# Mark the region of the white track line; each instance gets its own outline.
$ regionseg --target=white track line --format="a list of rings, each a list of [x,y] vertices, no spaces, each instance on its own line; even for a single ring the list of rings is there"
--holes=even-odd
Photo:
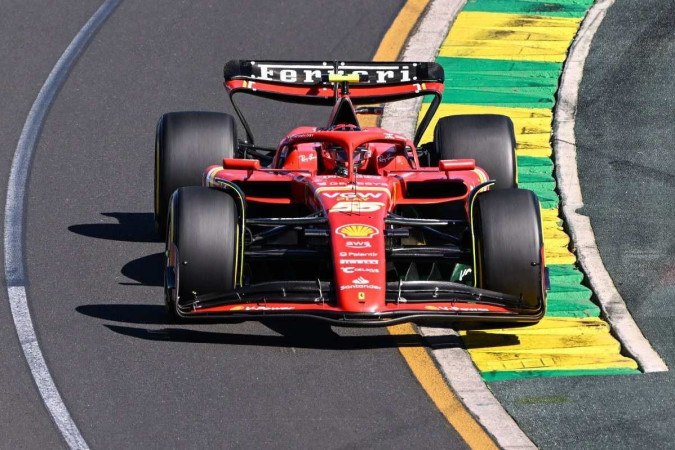
[[[431,352],[445,378],[469,411],[498,444],[502,449],[535,449],[536,447],[489,390],[466,351],[461,348],[436,349]],[[412,61],[434,61],[440,47],[457,15],[465,5],[465,0],[432,0],[428,9],[408,43],[401,59]],[[421,98],[393,103],[386,106],[381,126],[386,129],[413,136],[421,102]],[[419,327],[420,333],[424,336],[458,335],[455,331],[444,328]]]
[[[491,392],[475,367],[468,353],[462,347],[452,347],[433,350],[432,354],[449,384],[470,412],[483,427],[503,449],[537,449],[535,445],[520,428]],[[452,329],[428,327],[418,327],[423,336],[444,336],[451,335],[459,338],[458,333]]]
[[[599,300],[604,315],[611,325],[612,329],[626,350],[638,363],[644,372],[656,372],[669,370],[666,365],[644,336],[630,314],[623,299],[615,286],[600,257],[589,218],[575,212],[584,205],[579,182],[576,156],[575,123],[579,86],[582,79],[584,64],[590,48],[591,42],[605,15],[608,8],[613,5],[614,0],[600,0],[594,4],[587,14],[567,57],[559,87],[553,125],[553,144],[555,159],[557,180],[562,200],[562,213],[569,227],[571,236],[576,247],[579,261],[590,281],[591,285]]]
[[[81,29],[58,60],[39,92],[31,108],[21,133],[14,155],[8,184],[5,210],[4,233],[4,247],[5,277],[12,316],[20,344],[34,380],[45,405],[68,446],[73,449],[88,449],[88,446],[69,413],[56,387],[39,346],[29,310],[26,292],[26,279],[23,248],[24,235],[23,231],[26,189],[33,156],[45,118],[50,107],[73,66],[96,32],[122,0],[106,0]]]

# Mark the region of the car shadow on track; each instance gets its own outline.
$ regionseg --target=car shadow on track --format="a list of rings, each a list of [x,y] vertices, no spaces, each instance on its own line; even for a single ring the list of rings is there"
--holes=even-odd
[[[390,335],[382,328],[380,334],[358,335],[340,335],[328,324],[309,319],[264,319],[259,322],[280,335],[259,335],[246,333],[222,332],[222,325],[218,326],[218,331],[208,331],[192,328],[193,324],[181,325],[171,324],[167,319],[164,307],[160,305],[112,304],[93,304],[80,306],[75,309],[83,315],[111,321],[142,325],[168,325],[163,328],[150,328],[103,324],[107,328],[116,333],[144,340],[188,343],[236,345],[335,350],[356,350],[403,347],[425,347],[434,349],[462,347],[461,339],[453,335],[423,337],[417,334]]]
[[[154,215],[150,213],[105,212],[102,212],[102,216],[116,219],[118,223],[98,223],[71,225],[67,229],[74,233],[89,237],[101,239],[131,242],[162,242],[155,229]]]
[[[128,242],[147,243],[162,242],[155,229],[154,215],[150,213],[104,212],[100,215],[109,218],[117,219],[117,223],[98,223],[71,225],[67,230],[80,235],[100,239]],[[119,283],[126,285],[163,286],[162,268],[164,263],[163,258],[163,253],[159,252],[141,257],[130,261],[122,267],[121,272],[125,277],[132,279],[136,283]]]
[[[130,284],[134,285],[155,286],[163,286],[164,283],[162,269],[164,266],[164,254],[161,252],[140,257],[129,262],[122,267],[121,272],[124,276],[137,282],[138,283],[119,283],[127,285]]]

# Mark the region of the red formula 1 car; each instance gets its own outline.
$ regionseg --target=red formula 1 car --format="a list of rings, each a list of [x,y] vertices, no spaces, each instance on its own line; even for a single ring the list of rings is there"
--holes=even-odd
[[[285,135],[276,149],[255,146],[250,128],[238,108],[233,104],[248,138],[238,142],[234,118],[228,114],[207,112],[176,112],[163,115],[157,127],[155,178],[155,214],[160,232],[166,237],[165,295],[168,309],[174,318],[256,319],[269,316],[311,317],[342,325],[383,325],[406,321],[440,321],[458,326],[513,325],[539,322],[545,311],[546,275],[538,198],[530,191],[517,188],[513,125],[508,117],[495,115],[464,115],[444,117],[437,123],[433,143],[416,146],[440,102],[444,78],[442,67],[432,62],[296,62],[235,60],[225,64],[225,84],[228,94],[244,93],[289,102],[333,106],[326,125],[298,127]],[[369,105],[427,95],[434,98],[413,139],[376,127],[362,128],[357,117],[362,113],[379,113],[382,108]]]

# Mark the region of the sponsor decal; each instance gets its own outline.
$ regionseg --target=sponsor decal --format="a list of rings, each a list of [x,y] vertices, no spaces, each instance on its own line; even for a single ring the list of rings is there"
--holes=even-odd
[[[365,292],[361,292],[363,291],[359,292],[358,293],[358,299],[361,300],[365,300]]]
[[[344,273],[348,274],[361,273],[374,273],[376,274],[380,272],[379,269],[375,268],[361,267],[353,267],[349,266],[347,267],[341,267],[341,271]]]
[[[349,256],[350,257],[378,257],[377,253],[371,252],[354,252],[348,251],[350,252],[346,252],[342,251],[344,252],[339,252],[339,256],[341,257],[345,257]]]
[[[346,285],[340,286],[340,290],[363,289],[381,290],[382,289],[380,286],[367,284],[352,284],[350,285]]]
[[[377,160],[380,165],[385,165],[394,159],[396,155],[396,150],[397,149],[393,148],[387,150],[380,155],[379,155]]]
[[[251,78],[268,81],[278,81],[292,83],[314,84],[322,81],[322,74],[336,74],[340,75],[351,74],[367,75],[367,84],[403,83],[412,81],[415,74],[411,75],[411,66],[406,64],[366,65],[357,65],[341,64],[337,71],[326,64],[286,64],[259,62],[252,62],[252,73]]]
[[[388,191],[388,184],[385,182],[377,182],[365,181],[359,180],[358,182],[360,186],[373,187],[382,187],[387,189]],[[370,178],[380,178],[379,176],[371,175],[359,175],[359,177]]]
[[[341,201],[365,202],[369,200],[382,198],[381,197],[385,194],[376,192],[330,192],[326,193],[321,194],[331,199],[335,199]]]
[[[349,201],[348,201],[340,201],[342,202],[337,202],[334,206],[330,208],[329,212],[372,212],[380,210],[385,204],[382,202]]]
[[[349,265],[376,265],[380,262],[376,259],[340,259],[339,262],[342,266],[342,264]]]
[[[349,251],[345,256],[361,258],[366,257],[370,258],[379,256],[378,255],[378,254],[374,252],[355,252]]]
[[[290,306],[286,307],[278,307],[256,306],[236,306],[232,308],[231,307],[230,311],[264,311],[269,310],[267,311],[278,310],[292,310],[296,308]]]
[[[357,284],[368,284],[369,282],[369,280],[361,276],[360,276],[357,278],[352,280],[352,283]]]
[[[346,241],[344,246],[351,248],[371,248],[371,243],[367,241]]]
[[[317,160],[317,158],[316,154],[310,154],[304,155],[306,154],[300,154],[299,157],[301,162],[309,162]]]
[[[484,308],[470,307],[466,307],[450,306],[452,307],[445,306],[441,306],[427,305],[424,309],[431,310],[447,311],[460,312],[458,311],[467,312],[489,312],[489,309]]]
[[[380,232],[375,228],[369,225],[361,224],[349,224],[338,227],[335,232],[343,237],[348,238],[370,238],[376,235]]]
[[[300,140],[307,139],[313,139],[315,135],[315,133],[301,133],[290,136],[285,140],[284,141],[284,142],[288,142],[292,139],[296,139]]]

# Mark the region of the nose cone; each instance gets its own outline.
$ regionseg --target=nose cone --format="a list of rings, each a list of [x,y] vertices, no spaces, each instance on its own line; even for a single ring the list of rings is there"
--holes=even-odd
[[[325,188],[319,192],[320,199],[327,214],[330,228],[334,269],[335,291],[339,308],[349,312],[375,312],[383,308],[385,304],[386,265],[385,260],[384,222],[389,206],[389,191],[384,188],[361,188],[351,187],[347,189]]]
[[[334,265],[335,290],[338,304],[344,311],[357,312],[376,312],[384,306],[385,294],[385,275],[386,271],[384,253],[383,218],[378,221],[373,215],[367,216],[363,214],[351,215],[340,213],[328,217],[332,230],[332,249]]]

